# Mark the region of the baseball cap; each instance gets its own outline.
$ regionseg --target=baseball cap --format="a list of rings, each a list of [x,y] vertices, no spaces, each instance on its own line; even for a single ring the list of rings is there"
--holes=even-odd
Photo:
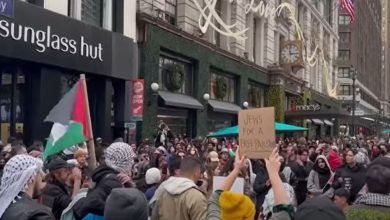
[[[230,151],[226,148],[223,148],[220,153],[228,153]]]
[[[46,167],[49,171],[50,172],[51,172],[58,169],[65,168],[72,168],[76,166],[73,164],[68,163],[64,160],[60,158],[56,158],[54,159],[47,164]]]
[[[211,162],[219,162],[219,157],[217,152],[213,151],[212,151],[208,154],[208,158],[209,158]]]

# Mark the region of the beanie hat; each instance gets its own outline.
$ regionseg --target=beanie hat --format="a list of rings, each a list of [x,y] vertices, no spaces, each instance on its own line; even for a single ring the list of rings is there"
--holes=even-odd
[[[223,191],[225,192],[222,192],[219,198],[220,212],[221,210],[220,218],[223,220],[252,220],[254,219],[255,211],[255,207],[250,198],[244,195],[231,192],[227,191]]]
[[[151,168],[149,169],[148,169],[145,175],[145,180],[147,184],[155,184],[160,182],[161,180],[161,173],[159,169],[155,168]]]
[[[104,220],[125,220],[132,219],[143,220],[147,220],[149,215],[148,210],[148,203],[143,193],[137,189],[131,188],[114,188],[111,192],[106,201],[104,212]]]
[[[104,156],[105,156],[105,162],[107,166],[119,172],[131,173],[132,167],[134,163],[134,157],[136,156],[132,149],[128,144],[121,142],[117,142],[112,144],[106,149]]]
[[[295,216],[295,219],[304,220],[313,220],[311,219],[320,220],[346,220],[346,218],[342,210],[337,207],[329,198],[323,196],[319,196],[314,198],[306,201],[300,206],[299,206]]]

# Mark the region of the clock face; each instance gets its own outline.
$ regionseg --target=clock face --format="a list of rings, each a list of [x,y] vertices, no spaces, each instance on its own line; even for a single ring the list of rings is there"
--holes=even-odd
[[[297,62],[300,57],[300,53],[299,48],[295,45],[288,45],[284,47],[281,53],[281,58],[283,62],[283,63],[288,64]]]

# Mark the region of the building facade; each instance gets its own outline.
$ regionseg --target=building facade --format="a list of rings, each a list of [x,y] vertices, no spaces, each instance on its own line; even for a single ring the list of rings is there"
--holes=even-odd
[[[82,73],[86,74],[92,122],[95,137],[101,137],[109,142],[113,137],[122,135],[124,122],[129,120],[129,102],[130,80],[137,78],[137,66],[138,62],[136,38],[136,3],[132,1],[94,0],[81,0],[59,1],[44,0],[38,1],[20,1],[15,0],[10,3],[0,16],[0,43],[2,47],[0,54],[0,81],[1,141],[6,142],[9,135],[24,139],[27,144],[34,140],[44,140],[48,137],[52,124],[43,122],[50,110],[72,86]]]
[[[298,105],[319,104],[323,112],[337,111],[339,107],[336,100],[328,96],[330,89],[335,86],[337,67],[335,61],[338,49],[337,23],[338,11],[334,10],[338,1],[332,0],[323,1],[311,0],[289,0],[255,1],[255,5],[262,4],[274,8],[283,3],[290,3],[292,12],[303,33],[304,39],[299,39],[297,30],[288,18],[288,12],[284,11],[280,16],[272,17],[245,8],[252,1],[213,1],[212,8],[219,17],[213,16],[206,31],[201,31],[200,26],[206,25],[208,15],[202,16],[201,11],[208,11],[206,1],[200,0],[137,0],[137,37],[140,53],[140,78],[145,79],[145,100],[143,121],[138,123],[143,137],[152,137],[156,132],[158,125],[163,122],[169,126],[174,133],[193,137],[206,134],[211,131],[236,124],[238,111],[243,108],[274,106],[276,111],[275,117],[277,121],[293,123],[306,126],[306,121],[313,125],[313,135],[323,136],[332,133],[334,129],[326,128],[333,126],[332,118],[325,118],[325,114],[309,114],[294,111]],[[304,48],[303,56],[308,57],[313,54],[316,61],[311,63],[305,61],[301,67],[297,69],[284,65],[281,56],[285,43],[299,40]],[[215,29],[236,32],[247,28],[245,40],[226,36]],[[159,85],[154,92],[150,87],[153,82]],[[224,29],[231,24],[236,25],[230,29]],[[323,52],[324,56],[320,56],[319,51]],[[318,119],[315,123],[312,119]],[[322,62],[323,57],[326,63]]]
[[[339,21],[339,33],[340,39],[339,43],[338,72],[338,78],[339,86],[338,99],[343,102],[343,107],[349,111],[353,116],[353,102],[355,102],[355,114],[356,124],[354,134],[373,134],[379,130],[383,110],[380,99],[385,96],[386,92],[384,86],[385,77],[383,65],[382,48],[382,7],[380,1],[355,1],[355,6],[356,20],[351,24],[349,24],[349,19],[346,13],[340,10]],[[351,119],[344,122],[347,125],[352,123]],[[355,90],[353,85],[354,77],[355,79]],[[356,98],[353,100],[354,93]]]
[[[381,106],[383,110],[384,117],[390,118],[390,62],[387,61],[390,59],[389,45],[390,43],[390,21],[389,23],[390,15],[390,2],[382,0],[382,5],[382,73],[381,80],[382,84],[381,89]]]

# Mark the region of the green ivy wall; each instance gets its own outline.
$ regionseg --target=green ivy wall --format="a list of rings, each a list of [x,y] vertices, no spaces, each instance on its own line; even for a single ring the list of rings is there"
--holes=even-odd
[[[271,85],[266,92],[265,98],[266,106],[274,106],[275,108],[275,121],[280,122],[284,122],[285,114],[284,110],[285,100],[285,89],[283,85]]]
[[[238,61],[229,58],[217,53],[211,49],[202,46],[193,41],[184,38],[178,35],[163,29],[155,25],[146,23],[146,31],[145,42],[140,43],[141,58],[140,69],[140,78],[144,78],[145,82],[145,88],[144,115],[142,125],[142,138],[151,138],[155,134],[157,125],[157,96],[153,94],[150,88],[151,83],[158,82],[159,58],[161,50],[171,52],[178,55],[186,57],[194,61],[194,97],[205,105],[202,97],[204,93],[209,93],[209,79],[211,67],[216,69],[236,76],[238,85],[237,100],[237,105],[248,99],[248,80],[262,84],[266,86],[269,82],[269,78],[267,74]],[[202,111],[198,110],[196,116],[196,135],[204,136],[209,132],[207,129],[207,110]],[[283,105],[279,103],[278,106]]]

